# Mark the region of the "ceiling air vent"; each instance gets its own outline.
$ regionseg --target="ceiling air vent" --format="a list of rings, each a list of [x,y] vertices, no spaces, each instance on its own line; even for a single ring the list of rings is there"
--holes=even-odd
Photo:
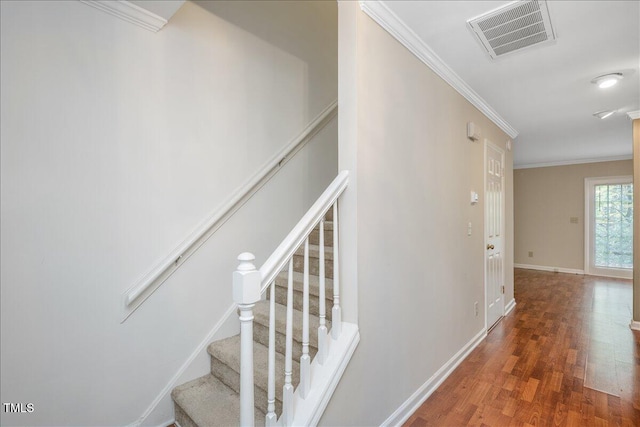
[[[532,46],[551,42],[555,39],[546,2],[545,0],[525,0],[511,3],[500,8],[469,20],[467,22],[482,44],[488,52],[492,59]]]

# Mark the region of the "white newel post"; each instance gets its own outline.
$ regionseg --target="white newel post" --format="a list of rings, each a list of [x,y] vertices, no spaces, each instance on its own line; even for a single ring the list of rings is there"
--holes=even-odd
[[[233,297],[239,308],[239,319],[241,323],[241,345],[240,378],[240,426],[254,426],[254,400],[253,357],[253,307],[261,298],[260,292],[261,276],[253,263],[255,256],[250,253],[246,252],[238,255],[239,266],[233,274]]]

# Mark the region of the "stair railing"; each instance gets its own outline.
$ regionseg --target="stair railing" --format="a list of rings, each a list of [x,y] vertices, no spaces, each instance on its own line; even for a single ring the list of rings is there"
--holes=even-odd
[[[304,243],[303,304],[303,322],[302,355],[300,361],[300,397],[305,400],[311,389],[311,358],[309,352],[309,235],[319,224],[319,310],[320,324],[318,330],[318,363],[322,364],[327,360],[329,348],[326,322],[324,254],[324,219],[330,208],[333,208],[333,294],[331,339],[337,340],[341,332],[341,314],[339,286],[338,199],[348,185],[348,171],[342,171],[334,180],[258,271],[252,262],[255,258],[251,253],[243,253],[238,257],[239,265],[233,276],[233,294],[240,311],[241,333],[240,402],[240,425],[245,426],[254,426],[253,343],[253,307],[260,299],[262,294],[270,287],[270,304],[268,370],[268,402],[266,418],[266,426],[288,426],[292,425],[294,410],[294,389],[292,384],[293,304],[293,257],[298,248]],[[282,415],[279,420],[275,412],[275,301],[274,293],[276,276],[288,265],[285,360]]]
[[[325,127],[337,114],[337,100],[335,100],[312,121],[304,130],[263,165],[261,169],[234,192],[233,196],[216,209],[215,213],[204,222],[158,265],[125,292],[122,306],[123,312],[122,323],[189,258],[227,221],[291,159]]]

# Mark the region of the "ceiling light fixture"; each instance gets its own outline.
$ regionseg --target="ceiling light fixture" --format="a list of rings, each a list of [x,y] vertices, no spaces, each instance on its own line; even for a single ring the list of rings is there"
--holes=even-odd
[[[594,78],[591,83],[598,85],[598,87],[602,89],[611,87],[618,83],[623,77],[623,73],[611,73]]]
[[[601,111],[593,114],[594,117],[596,117],[600,119],[605,119],[609,117],[615,113],[615,110],[604,110],[606,111]]]

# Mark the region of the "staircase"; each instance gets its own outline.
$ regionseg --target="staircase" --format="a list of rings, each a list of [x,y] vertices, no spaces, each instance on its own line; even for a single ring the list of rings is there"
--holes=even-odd
[[[295,410],[308,410],[311,406],[324,408],[329,399],[321,394],[332,393],[338,380],[323,381],[323,393],[316,393],[317,404],[305,398],[310,394],[297,390],[289,399],[290,403],[284,405],[292,408],[288,417],[282,417],[284,398],[287,331],[287,313],[288,293],[292,295],[291,350],[291,383],[295,389],[300,382],[301,362],[307,362],[302,372],[312,372],[306,377],[312,388],[316,379],[327,375],[322,372],[323,365],[335,365],[330,375],[339,377],[348,360],[336,363],[337,358],[350,357],[360,337],[355,327],[356,339],[350,337],[353,347],[346,351],[340,351],[344,346],[334,333],[334,341],[329,336],[319,344],[318,339],[322,309],[325,314],[326,329],[322,328],[320,334],[326,335],[331,330],[332,310],[340,320],[339,306],[334,306],[334,247],[333,217],[337,212],[337,205],[332,209],[327,208],[325,200],[322,210],[315,214],[316,222],[307,227],[307,234],[296,240],[297,249],[291,247],[288,257],[277,263],[264,263],[277,266],[272,275],[263,272],[264,266],[259,273],[263,277],[277,274],[273,280],[262,285],[263,299],[255,303],[253,310],[253,350],[253,383],[254,425],[264,425],[267,417],[270,424],[287,425],[294,424]],[[210,343],[208,350],[211,360],[210,373],[175,388],[172,393],[175,407],[175,423],[182,427],[229,426],[240,425],[241,406],[241,375],[246,375],[241,368],[241,334]],[[304,346],[304,315],[305,241],[308,241],[308,350]],[[270,338],[275,348],[272,375],[271,396],[269,392],[269,352]],[[322,343],[326,341],[324,363],[315,358]],[[335,348],[332,363],[327,363],[327,351]],[[313,363],[309,365],[309,357],[304,358],[306,350]],[[325,305],[319,302],[323,293]],[[337,200],[338,194],[333,197],[332,205]],[[319,415],[303,420],[318,419]],[[286,246],[289,235],[281,246]],[[319,264],[324,257],[324,268]],[[321,237],[320,222],[324,230]],[[274,330],[270,337],[270,324]],[[271,397],[272,401],[271,409],[268,403]],[[324,280],[319,277],[324,271]],[[324,281],[324,290],[320,288]],[[241,313],[243,305],[239,304]]]

